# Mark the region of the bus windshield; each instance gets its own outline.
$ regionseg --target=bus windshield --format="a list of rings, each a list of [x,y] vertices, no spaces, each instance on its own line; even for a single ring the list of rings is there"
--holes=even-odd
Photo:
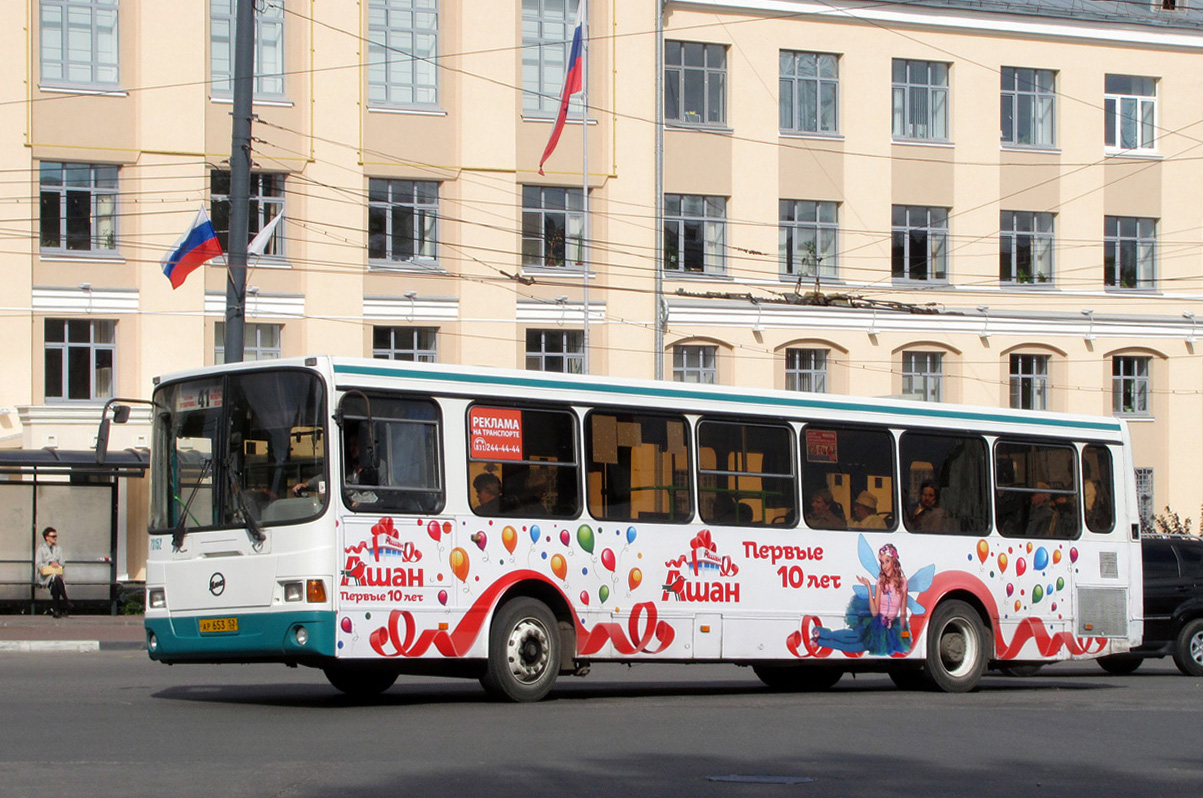
[[[156,403],[161,409],[155,421],[152,467],[151,531],[178,533],[198,529],[244,526],[249,528],[305,520],[323,512],[327,499],[325,490],[297,496],[288,488],[306,480],[323,481],[327,472],[324,390],[317,375],[302,370],[275,370],[229,374],[168,384],[157,392]]]

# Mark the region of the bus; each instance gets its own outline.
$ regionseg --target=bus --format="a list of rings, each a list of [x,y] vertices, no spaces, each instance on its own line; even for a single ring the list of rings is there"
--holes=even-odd
[[[516,701],[539,701],[561,675],[583,675],[597,662],[727,663],[750,667],[768,687],[784,690],[825,690],[850,671],[885,671],[899,688],[959,692],[975,689],[987,668],[1018,672],[1049,662],[1121,654],[1140,644],[1142,633],[1141,549],[1133,463],[1126,424],[1114,418],[707,385],[321,356],[204,368],[155,380],[145,624],[149,658],[166,664],[267,662],[318,667],[337,690],[364,697],[389,689],[401,673],[476,677],[491,696]]]

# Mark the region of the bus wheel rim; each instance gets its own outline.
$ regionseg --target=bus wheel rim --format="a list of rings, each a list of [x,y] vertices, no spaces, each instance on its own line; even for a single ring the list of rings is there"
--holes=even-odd
[[[516,623],[507,640],[507,660],[510,672],[517,681],[524,684],[530,684],[539,680],[547,671],[551,646],[548,631],[543,625],[533,618],[525,618]]]

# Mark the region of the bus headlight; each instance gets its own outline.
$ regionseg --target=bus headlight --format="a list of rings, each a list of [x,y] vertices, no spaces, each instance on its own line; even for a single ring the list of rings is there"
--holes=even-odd
[[[308,643],[309,636],[308,629],[304,626],[297,626],[294,631],[294,635],[296,642],[299,646],[304,646]]]
[[[147,593],[147,607],[154,609],[162,609],[166,607],[165,594],[165,589],[161,588],[150,588]]]
[[[284,600],[287,602],[298,602],[303,600],[305,590],[304,583],[300,581],[288,582],[283,583]]]

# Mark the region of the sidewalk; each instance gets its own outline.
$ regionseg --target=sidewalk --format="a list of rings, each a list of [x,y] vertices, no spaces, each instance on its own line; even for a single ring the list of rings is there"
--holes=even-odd
[[[46,615],[0,615],[0,653],[19,652],[87,652],[107,650],[140,650],[145,648],[145,635],[142,616],[82,615],[59,619]]]

